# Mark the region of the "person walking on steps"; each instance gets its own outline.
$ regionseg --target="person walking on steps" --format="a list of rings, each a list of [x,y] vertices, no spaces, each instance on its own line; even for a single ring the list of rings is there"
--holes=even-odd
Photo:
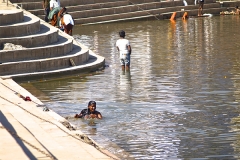
[[[129,40],[125,39],[125,32],[125,31],[123,30],[119,31],[120,40],[119,38],[116,42],[116,47],[120,54],[120,61],[122,68],[123,72],[124,71],[126,67],[127,72],[128,71],[130,70],[130,60],[131,50],[132,52],[131,46]]]

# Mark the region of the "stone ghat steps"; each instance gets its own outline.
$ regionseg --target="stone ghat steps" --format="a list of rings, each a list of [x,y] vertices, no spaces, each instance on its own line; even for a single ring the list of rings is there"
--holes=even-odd
[[[66,55],[73,50],[73,41],[72,39],[68,39],[60,35],[58,36],[58,40],[56,43],[50,44],[43,46],[40,47],[26,48],[20,50],[14,49],[16,50],[0,50],[0,63],[12,62],[21,61],[41,59],[55,57]]]
[[[55,69],[51,70],[44,70],[40,71],[40,70],[34,72],[26,73],[21,73],[11,74],[0,76],[0,78],[5,79],[11,78],[17,81],[25,81],[26,79],[30,80],[43,79],[49,79],[59,77],[63,77],[69,75],[75,75],[80,73],[78,72],[85,73],[92,72],[103,68],[105,64],[105,60],[104,57],[99,56],[91,52],[93,51],[89,50],[88,51],[89,55],[88,60],[80,65],[72,66],[69,63],[68,59],[67,58],[65,62],[63,59],[62,63],[66,63],[66,67],[59,69],[59,67]],[[76,57],[76,60],[74,57],[73,61],[77,60],[81,57]],[[1,65],[0,67],[1,69]]]
[[[168,1],[146,0],[124,0],[108,1],[110,0],[105,1],[101,0],[93,1],[88,1],[82,0],[82,5],[78,2],[73,2],[73,0],[65,0],[61,1],[61,5],[67,7],[67,11],[72,15],[74,19],[76,24],[88,25],[89,24],[105,23],[118,21],[138,19],[148,18],[165,19],[166,15],[170,12],[178,12],[182,10],[189,11],[193,14],[193,13],[197,15],[198,5],[194,5],[194,2],[187,0],[189,6],[184,6],[183,1]],[[35,5],[31,10],[31,3],[25,4],[27,3],[22,3],[23,8],[27,9],[31,12],[36,15],[42,19],[44,19],[44,12],[41,5],[39,4],[38,10]],[[220,8],[220,4],[215,2],[217,0],[205,0],[204,9],[213,8]],[[80,5],[71,5],[74,3],[78,4]]]
[[[165,13],[170,14],[174,13],[172,11],[174,10],[182,14],[177,14],[176,17],[177,18],[183,15],[185,11],[190,12],[190,13],[193,17],[194,15],[196,16],[198,12],[198,6],[192,5],[188,5],[190,6],[177,6],[173,7],[161,8],[146,10],[142,10],[138,11],[121,13],[116,14],[112,14],[101,16],[90,16],[86,18],[84,18],[74,19],[77,24],[87,25],[91,24],[104,23],[120,21],[129,20],[139,19],[148,18],[165,19],[169,18],[168,19],[170,18],[164,15],[167,14]],[[218,3],[209,3],[204,5],[206,7],[204,8],[209,8],[209,12],[210,10],[215,8],[219,9],[219,12],[223,10],[220,8]],[[69,14],[73,14],[74,16],[74,12]],[[184,9],[184,11],[180,11],[183,9]]]
[[[44,25],[40,25],[40,31],[34,34],[21,36],[15,37],[1,38],[0,40],[0,44],[7,43],[12,43],[16,45],[20,45],[27,48],[32,47],[42,46],[45,45],[54,43],[58,41],[58,29],[53,27],[50,28]]]
[[[116,14],[129,13],[140,11],[145,11],[145,15],[149,10],[153,9],[157,9],[170,7],[174,6],[175,7],[179,6],[183,6],[183,3],[180,1],[176,1],[171,3],[159,2],[145,3],[136,5],[118,6],[117,7],[105,8],[95,9],[79,11],[72,12],[68,11],[72,15],[74,19],[81,18],[85,18],[108,15]]]
[[[16,36],[9,33],[5,34],[0,32],[2,37],[5,37],[0,39],[0,76],[11,78],[16,77],[25,79],[27,77],[36,77],[44,75],[52,76],[60,74],[66,75],[66,74],[74,72],[79,72],[79,70],[88,71],[92,71],[104,66],[104,58],[93,53],[89,55],[90,50],[88,48],[74,40],[74,38],[45,22],[29,12],[25,11],[19,11],[17,8],[15,14],[22,18],[22,20],[15,23],[11,21],[11,24],[0,24],[0,28],[7,31],[7,27],[11,31],[16,33],[22,36]],[[13,16],[15,12],[10,12],[10,14],[6,13],[4,16],[3,20],[7,19]],[[6,43],[13,43],[4,49],[11,49],[9,50],[2,50],[2,46]],[[19,48],[15,45],[22,45]],[[31,28],[36,28],[32,32]],[[14,31],[19,29],[19,31],[20,32]],[[18,28],[26,28],[24,29],[20,29]],[[12,46],[17,48],[12,48]]]
[[[67,10],[67,12],[71,12],[80,11],[96,9],[107,8],[115,7],[120,6],[125,6],[129,5],[129,2],[127,1],[118,1],[116,2],[100,3],[91,4],[85,5],[74,5],[76,6],[63,5],[61,6],[66,6]],[[29,8],[28,11],[35,15],[39,16],[40,18],[44,17],[44,10],[42,8],[42,4],[41,6],[37,8],[33,7],[27,7],[28,4],[23,4],[23,8],[25,9]]]
[[[22,22],[24,20],[23,11],[21,10],[0,10],[0,23],[1,21],[0,25],[4,25],[16,23]]]
[[[24,15],[23,19],[24,20],[18,23],[13,24],[9,24],[1,25],[0,28],[0,38],[12,37],[17,36],[21,36],[25,35],[34,34],[40,31],[40,20],[35,18],[30,14],[26,15]]]
[[[76,1],[61,1],[61,6],[65,6],[66,7],[68,12],[79,11],[95,9],[108,8],[122,6],[126,6],[132,4],[131,2],[133,2],[134,4],[145,3],[152,3],[157,1],[155,0],[139,0],[135,1],[131,0],[132,1],[130,2],[126,0],[110,1],[106,1],[106,0],[104,2],[100,1],[96,1],[95,3],[91,3],[91,1],[85,1],[81,3],[78,0],[76,4]],[[42,3],[40,2],[35,2],[33,3],[19,3],[18,5],[25,9],[29,11],[33,14],[38,16],[40,15],[44,15],[44,11],[42,7]]]
[[[0,75],[5,75],[23,73],[30,73],[48,71],[67,68],[73,66],[78,66],[88,61],[89,57],[89,51],[86,49],[82,49],[78,46],[77,45],[73,45],[73,50],[66,55],[58,57],[46,58],[42,59],[30,60],[21,61],[13,62],[8,62],[0,64]]]
[[[128,2],[129,4],[133,3],[137,4],[141,3],[158,2],[161,0],[76,0],[60,0],[61,6],[70,6],[83,5],[96,4],[98,3],[103,5],[107,3],[116,2]],[[12,4],[13,3],[16,3],[20,5],[23,5],[23,7],[28,7],[23,9],[34,9],[36,7],[35,9],[39,8],[42,8],[42,1],[44,0],[10,0]]]

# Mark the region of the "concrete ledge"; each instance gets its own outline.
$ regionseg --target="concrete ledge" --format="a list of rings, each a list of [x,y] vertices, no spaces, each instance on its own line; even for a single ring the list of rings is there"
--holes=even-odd
[[[1,95],[0,118],[1,121],[0,126],[1,127],[0,132],[1,133],[0,140],[2,145],[0,152],[0,159],[15,159],[16,156],[19,159],[65,159],[69,159],[103,160],[118,159],[116,156],[105,150],[93,140],[84,134],[79,130],[75,130],[74,126],[65,119],[51,110],[44,112],[42,107],[38,105],[45,105],[33,95],[11,79],[2,80],[0,77],[0,85],[2,93]],[[28,96],[33,100],[27,102],[18,96],[21,95]],[[30,153],[32,154],[26,154],[26,151]]]
[[[19,37],[3,38],[0,39],[0,45],[4,43],[12,43],[16,45],[21,45],[24,47],[34,47],[41,46],[57,42],[58,38],[58,29],[53,27],[49,28],[43,25],[41,25],[41,31],[35,34],[26,36]]]
[[[51,58],[41,59],[26,61],[11,62],[7,63],[0,64],[0,75],[5,75],[14,74],[23,73],[40,72],[53,70],[67,68],[72,66],[70,59],[71,60],[75,63],[76,66],[83,64],[83,63],[88,61],[89,57],[89,53],[88,50],[84,50],[79,47],[75,47],[77,48],[73,51],[77,53],[72,54],[70,52],[69,55],[59,57],[55,57]]]
[[[13,62],[27,60],[31,60],[47,58],[62,56],[68,54],[73,50],[73,41],[74,40],[65,38],[66,37],[59,36],[58,38],[58,42],[50,45],[40,47],[28,48],[21,50],[0,50],[0,63]]]
[[[95,54],[90,50],[89,49],[89,54],[90,58],[88,62],[78,66],[74,66],[62,69],[55,70],[51,71],[39,72],[30,73],[20,74],[16,74],[1,76],[0,78],[5,79],[11,78],[17,81],[35,80],[44,79],[49,79],[59,77],[64,77],[68,75],[72,75],[81,73],[85,73],[95,71],[99,69],[99,68],[103,68],[105,65],[105,58],[102,57]]]
[[[217,2],[219,3],[221,7],[234,7],[235,9],[236,6],[240,6],[240,1],[220,1],[222,2]]]
[[[87,18],[105,16],[116,14],[119,14],[121,17],[121,14],[131,13],[140,11],[145,12],[145,15],[147,15],[149,11],[149,10],[154,9],[164,8],[168,7],[172,7],[183,6],[183,2],[181,1],[175,1],[171,2],[155,2],[143,4],[133,5],[122,6],[109,8],[105,8],[88,10],[72,12],[70,14],[76,19],[83,18]]]
[[[82,5],[70,6],[66,6],[67,10],[67,12],[71,12],[87,10],[98,9],[104,8],[108,8],[120,6],[125,6],[129,5],[129,2],[125,1],[119,1],[121,2],[116,2],[100,3],[100,4],[98,3],[86,5]],[[34,13],[32,14],[37,15],[43,17],[44,15],[44,11],[41,7],[41,9],[37,8],[39,9],[35,9],[33,8],[27,7],[30,8],[29,11],[29,12]]]
[[[35,18],[34,18],[29,14],[24,16],[24,21],[19,23],[17,23],[10,25],[0,26],[0,38],[11,37],[19,36],[24,35],[34,34],[40,31],[40,20]]]
[[[1,25],[11,24],[16,23],[22,22],[24,19],[23,15],[23,11],[21,10],[17,10],[18,9],[14,10],[0,10],[0,19]]]
[[[168,15],[169,13],[171,14],[174,12],[180,12],[182,8],[183,9],[186,11],[190,11],[193,10],[193,13],[196,13],[195,15],[197,15],[197,12],[195,12],[198,8],[199,7],[194,5],[191,5],[187,6],[177,6],[164,8],[160,8],[141,11],[127,12],[119,14],[112,14],[101,16],[92,17],[76,19],[75,20],[76,23],[79,24],[85,25],[103,23],[119,21],[128,20],[133,19],[131,20],[138,19],[142,19],[152,17],[156,17],[159,19],[169,19],[169,17],[163,16],[161,15]],[[209,9],[207,10],[211,12],[208,13],[212,13],[211,10],[213,8],[219,8],[219,4],[217,3],[206,3],[208,4],[204,4],[204,11],[206,11],[208,7]]]

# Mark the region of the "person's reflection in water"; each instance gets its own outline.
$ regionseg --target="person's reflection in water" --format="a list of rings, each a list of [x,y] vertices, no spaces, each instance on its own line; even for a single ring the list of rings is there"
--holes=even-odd
[[[125,71],[123,70],[120,75],[120,85],[125,85],[130,83],[131,81],[131,74],[129,69],[129,71]]]
[[[91,135],[97,135],[97,128],[89,128],[88,131],[90,134]]]
[[[126,101],[130,101],[131,97],[130,94],[132,93],[131,89],[132,91],[131,75],[130,69],[129,71],[122,71],[120,74],[119,87],[118,85],[119,89],[119,93],[121,97],[122,100]]]

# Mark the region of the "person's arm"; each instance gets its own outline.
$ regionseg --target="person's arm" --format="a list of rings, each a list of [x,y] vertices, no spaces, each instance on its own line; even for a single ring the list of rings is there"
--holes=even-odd
[[[73,117],[76,118],[82,118],[82,114],[80,113],[78,114],[77,114]]]
[[[80,113],[75,115],[74,118],[82,118],[84,114],[84,110],[83,109]]]
[[[53,10],[54,5],[52,1],[50,1],[50,10]]]
[[[86,117],[87,118],[93,118],[102,119],[102,116],[100,112],[97,111],[93,114],[91,114]]]
[[[97,116],[98,119],[102,119],[102,116],[100,112],[99,112]]]
[[[132,50],[130,45],[128,45],[128,51],[131,56],[131,52]]]

